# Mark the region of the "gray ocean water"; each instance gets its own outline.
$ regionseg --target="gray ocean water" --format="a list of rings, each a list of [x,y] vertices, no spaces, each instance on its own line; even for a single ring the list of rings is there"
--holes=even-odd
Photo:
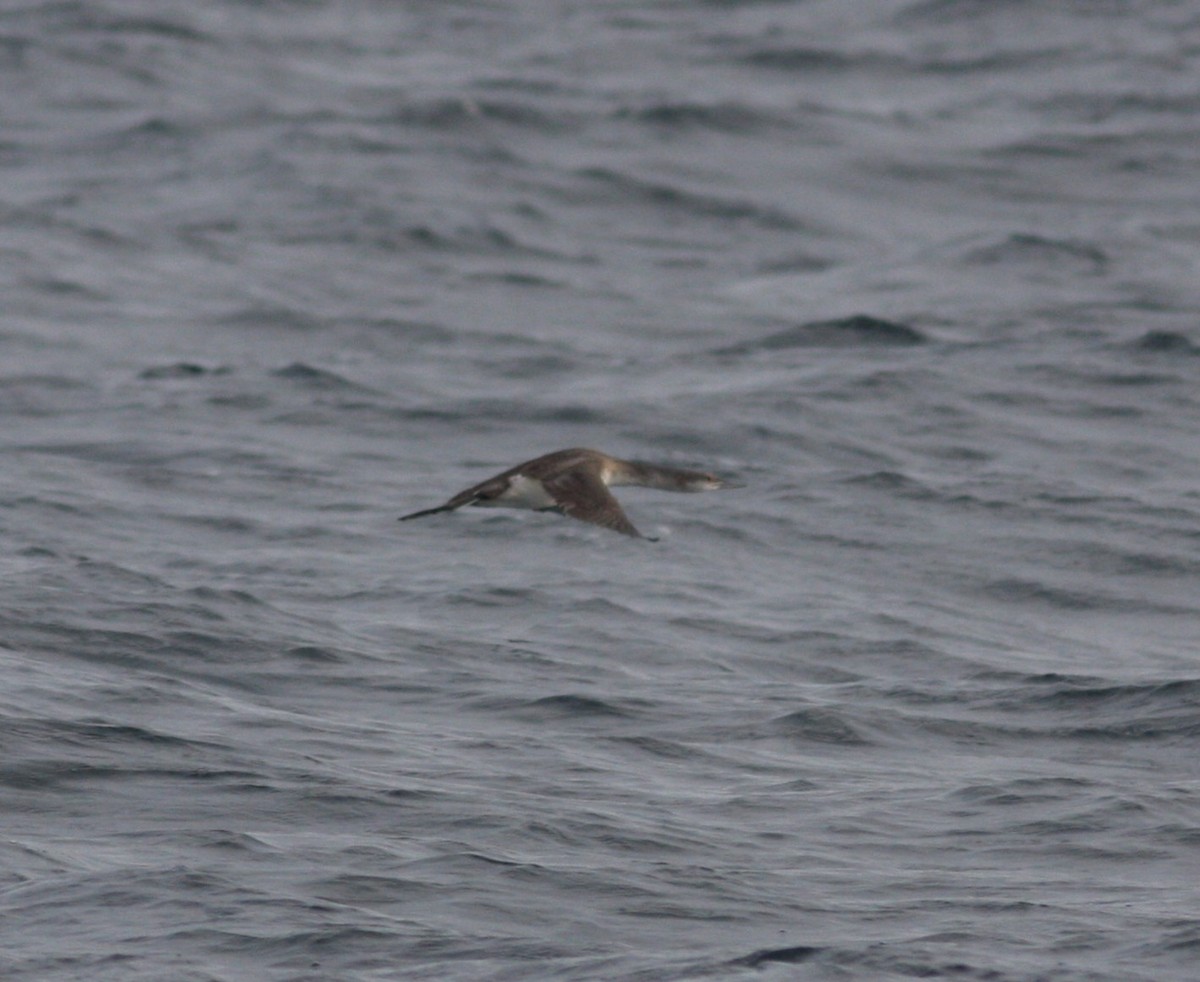
[[[986,980],[990,982],[1160,982],[1200,976],[1200,7],[1170,0],[818,0],[799,2],[556,0],[14,0],[0,7],[0,971],[7,982],[143,980]],[[571,445],[725,474],[746,487],[705,496],[622,489],[624,508],[654,544],[548,514],[475,510],[395,522],[521,460]]]

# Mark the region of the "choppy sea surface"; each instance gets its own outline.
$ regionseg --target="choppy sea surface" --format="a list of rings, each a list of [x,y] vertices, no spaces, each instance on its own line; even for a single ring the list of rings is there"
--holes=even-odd
[[[226,0],[13,0],[0,9],[0,968],[5,981],[977,979],[989,982],[1183,982],[1200,970],[1200,9],[1172,0],[811,0],[800,2]],[[721,472],[746,486],[714,495],[619,492],[647,543],[553,515],[469,509],[399,526],[395,519],[532,456],[569,446]]]

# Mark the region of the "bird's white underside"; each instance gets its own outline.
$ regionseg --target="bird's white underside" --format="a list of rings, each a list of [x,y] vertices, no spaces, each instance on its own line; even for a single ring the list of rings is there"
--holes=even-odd
[[[482,506],[515,508],[536,510],[554,507],[558,504],[545,489],[541,482],[518,475],[510,479],[508,488],[500,495],[490,500],[477,502]]]

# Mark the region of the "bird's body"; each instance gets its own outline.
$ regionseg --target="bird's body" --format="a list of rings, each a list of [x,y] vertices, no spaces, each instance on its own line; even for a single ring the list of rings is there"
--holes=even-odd
[[[636,537],[642,537],[608,489],[613,486],[635,485],[675,491],[693,492],[734,486],[709,473],[662,467],[615,458],[594,450],[576,448],[557,451],[528,461],[457,494],[442,505],[403,516],[401,521],[448,511],[469,505],[479,507],[505,507],[543,511],[552,511]]]

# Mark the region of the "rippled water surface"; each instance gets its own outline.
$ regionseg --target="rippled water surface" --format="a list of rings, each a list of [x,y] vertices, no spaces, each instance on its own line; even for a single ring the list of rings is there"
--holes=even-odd
[[[1154,982],[1195,979],[1200,928],[1200,16],[1189,3],[943,0],[753,2],[25,0],[0,10],[0,286],[0,971],[6,980],[355,980],[972,979],[993,982]],[[398,526],[395,520],[527,458],[571,445],[724,474],[746,486],[708,496],[619,491],[645,542],[553,515],[469,509]]]

